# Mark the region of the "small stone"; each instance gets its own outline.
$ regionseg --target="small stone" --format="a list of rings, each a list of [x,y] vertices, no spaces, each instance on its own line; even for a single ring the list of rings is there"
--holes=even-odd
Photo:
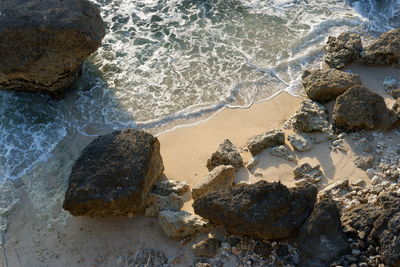
[[[241,250],[236,247],[232,247],[232,250],[231,250],[233,254],[238,255],[242,254],[241,253]]]
[[[376,184],[380,183],[381,180],[379,176],[377,175],[375,175],[371,180],[371,185],[378,185]]]
[[[215,238],[208,238],[206,239],[201,241],[197,243],[192,246],[192,249],[194,253],[197,257],[212,257],[216,254],[221,243],[221,241]]]
[[[312,146],[312,144],[306,137],[296,134],[292,134],[288,136],[288,140],[295,150],[300,151],[302,152],[311,150]]]
[[[191,189],[186,181],[167,180],[163,180],[155,184],[151,192],[159,195],[166,196],[170,195],[171,193],[175,193],[179,196],[181,196],[186,193]]]
[[[232,250],[231,249],[231,245],[227,242],[222,242],[221,245],[221,249],[228,251]]]
[[[253,156],[258,154],[262,152],[265,148],[272,147],[284,144],[285,136],[283,131],[281,130],[273,130],[253,137],[249,139],[247,146],[250,152]]]
[[[360,179],[361,180],[358,180],[354,183],[352,183],[352,187],[353,186],[365,187],[366,186],[366,182],[364,180]]]
[[[183,198],[179,196],[175,193],[171,193],[171,194],[167,196],[157,195],[159,194],[150,193],[149,196],[149,205],[145,210],[145,216],[149,217],[153,217],[158,216],[159,212],[163,210],[167,210],[178,211],[183,207],[184,203],[185,202]]]
[[[361,251],[357,249],[353,249],[352,251],[352,255],[358,257],[361,253]]]
[[[246,168],[249,170],[253,169],[258,163],[259,162],[257,158],[258,157],[252,157],[254,158],[250,159],[251,160],[247,163]]]
[[[296,161],[296,157],[295,155],[290,149],[283,145],[275,147],[273,147],[269,153],[275,156],[280,157],[289,161]]]

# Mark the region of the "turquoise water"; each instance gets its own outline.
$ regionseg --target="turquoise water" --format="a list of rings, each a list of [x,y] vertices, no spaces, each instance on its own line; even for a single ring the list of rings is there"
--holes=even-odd
[[[198,117],[204,113],[214,112],[225,107],[249,107],[252,103],[272,98],[277,92],[286,91],[295,95],[301,92],[298,79],[302,69],[317,64],[321,59],[323,45],[329,35],[335,35],[343,31],[352,31],[374,36],[399,25],[399,1],[342,1],[337,0],[307,1],[265,1],[255,0],[225,1],[149,0],[143,1],[121,0],[93,0],[99,7],[108,29],[101,48],[86,61],[81,78],[64,100],[57,101],[38,95],[0,91],[0,181],[27,176],[34,167],[50,158],[54,149],[62,142],[68,142],[68,137],[74,135],[93,136],[126,127],[149,128],[168,124],[178,119]]]

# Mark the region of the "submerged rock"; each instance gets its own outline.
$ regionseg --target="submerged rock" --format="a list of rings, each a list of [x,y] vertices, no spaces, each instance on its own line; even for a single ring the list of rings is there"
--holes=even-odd
[[[380,66],[390,66],[398,68],[400,67],[400,28],[398,28],[387,32],[383,34],[370,45],[366,47],[362,56],[361,61],[366,64]]]
[[[331,68],[335,68],[339,69],[343,68],[352,63],[360,58],[360,54],[363,50],[361,39],[359,35],[357,34],[345,32],[346,33],[342,33],[337,37],[329,37],[327,42],[326,49],[326,54],[324,60]]]
[[[56,0],[27,0],[23,1],[1,0],[0,5],[1,14],[0,19],[0,88],[8,90],[14,90],[46,93],[54,97],[62,97],[78,75],[81,66],[85,59],[101,45],[101,41],[105,34],[105,26],[100,16],[99,10],[87,0],[62,1]]]
[[[230,140],[226,139],[219,147],[217,151],[213,153],[210,159],[208,159],[207,163],[207,167],[209,171],[220,165],[230,165],[238,169],[244,166],[243,161],[243,160],[238,150],[237,149]]]
[[[312,211],[316,199],[317,189],[313,186],[309,185],[289,189],[280,183],[269,183],[265,181],[260,181],[254,184],[245,185],[231,189],[215,191],[200,197],[194,201],[193,206],[195,213],[207,219],[214,224],[222,226],[230,233],[246,235],[254,238],[269,239],[281,239],[290,237],[296,229],[300,228],[302,224]]]
[[[311,267],[329,266],[333,261],[337,259],[348,250],[348,237],[344,234],[340,219],[340,215],[336,203],[332,200],[323,199],[316,204],[313,211],[301,228],[297,241],[301,259],[300,266]]]
[[[295,134],[290,134],[287,139],[288,139],[289,143],[293,146],[294,149],[301,152],[308,151],[312,149],[312,144],[310,140],[306,137],[301,135]]]
[[[360,86],[362,82],[358,75],[349,73],[334,69],[315,69],[313,70],[307,70],[303,72],[302,79],[302,83],[304,87],[306,93],[308,97],[312,100],[322,103],[328,102],[333,100],[337,97],[342,94],[348,89],[355,86]]]
[[[294,153],[287,147],[283,145],[280,146],[274,147],[273,147],[270,152],[270,154],[271,154],[278,157],[285,159],[289,161],[296,161],[296,157]]]
[[[162,174],[164,169],[160,151],[160,145],[158,139],[150,134],[140,130],[128,129],[127,130],[115,131],[107,135],[99,136],[83,150],[73,167],[69,179],[69,184],[65,196],[63,208],[75,216],[131,216],[143,212],[147,202],[150,189]]]
[[[353,87],[337,98],[334,108],[333,115],[333,120],[336,127],[342,130],[351,131],[351,130],[370,129],[388,129],[399,120],[398,116],[392,111],[387,108],[384,99],[379,95],[370,91],[364,87]]]
[[[251,154],[254,156],[260,153],[265,149],[269,147],[279,146],[284,144],[285,138],[284,132],[281,130],[273,130],[253,137],[249,140],[247,146]]]
[[[204,180],[195,185],[192,189],[192,195],[193,199],[195,199],[202,195],[203,195],[209,192],[221,189],[227,189],[233,185],[233,181],[235,177],[235,170],[232,166],[228,165],[220,165],[215,168],[210,172],[208,176],[204,178]]]

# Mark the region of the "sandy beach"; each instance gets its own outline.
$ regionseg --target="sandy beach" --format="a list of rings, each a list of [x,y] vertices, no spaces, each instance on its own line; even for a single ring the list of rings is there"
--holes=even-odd
[[[8,218],[8,229],[5,234],[3,254],[0,260],[3,266],[127,266],[128,261],[140,248],[149,248],[162,251],[168,259],[179,255],[181,262],[173,266],[189,266],[193,258],[193,253],[189,246],[200,238],[201,234],[189,243],[184,245],[179,242],[166,237],[159,226],[156,218],[138,217],[122,219],[97,219],[72,217],[60,207],[66,182],[59,188],[52,188],[56,193],[42,196],[47,204],[41,207],[36,205],[29,192],[36,185],[26,182],[15,190],[19,201]],[[169,179],[187,181],[192,187],[207,175],[206,161],[224,139],[230,139],[240,150],[246,164],[251,158],[251,154],[243,149],[251,136],[270,130],[281,128],[286,120],[298,109],[302,98],[292,96],[286,93],[282,93],[268,101],[256,104],[247,109],[224,109],[209,119],[190,127],[181,127],[158,136],[161,146],[161,152],[165,167],[165,176]],[[301,163],[320,164],[325,177],[323,184],[330,184],[336,181],[348,179],[351,183],[361,179],[369,183],[369,179],[365,171],[355,167],[352,158],[352,147],[345,143],[345,151],[334,152],[330,148],[330,142],[325,142],[314,146],[312,150],[307,152],[295,152],[298,162],[290,162],[272,155],[265,151],[261,154],[259,163],[250,171],[243,167],[236,175],[236,180],[254,182],[258,180],[279,181],[288,186],[294,186],[292,168]],[[350,68],[352,72],[359,74],[366,86],[372,90],[382,92],[381,88],[384,77],[390,75],[400,80],[400,70],[366,67],[355,65]],[[393,143],[399,142],[399,136],[392,131],[383,134],[391,138]],[[183,208],[188,211],[193,211],[189,200]]]

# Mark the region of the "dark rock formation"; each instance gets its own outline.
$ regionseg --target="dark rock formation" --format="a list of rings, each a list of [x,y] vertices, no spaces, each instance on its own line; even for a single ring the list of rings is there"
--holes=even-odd
[[[0,5],[1,14],[0,19],[0,88],[10,90],[16,90],[47,93],[55,97],[62,97],[77,76],[80,68],[84,60],[99,47],[105,34],[105,27],[99,13],[98,9],[86,0],[63,1],[57,0],[25,0],[21,1],[9,0],[1,0]]]
[[[363,49],[360,36],[358,34],[350,33],[343,33],[336,37],[329,37],[327,42],[326,49],[326,54],[324,60],[331,68],[335,68],[339,69],[343,68],[352,63],[360,58],[360,54]]]
[[[309,98],[315,101],[322,103],[328,102],[333,100],[337,97],[342,94],[348,89],[355,86],[360,86],[362,82],[358,75],[349,73],[334,69],[315,69],[313,70],[307,70],[303,72],[302,79],[302,83],[304,87],[306,93]]]
[[[387,129],[397,122],[399,118],[395,113],[387,108],[383,98],[379,95],[370,91],[366,88],[362,87],[353,87],[337,98],[334,108],[333,115],[333,119],[335,126],[342,130],[346,130],[348,131],[362,129]]]
[[[242,167],[243,167],[243,160],[238,150],[237,149],[230,140],[226,139],[219,147],[217,151],[213,153],[210,159],[208,159],[207,163],[207,167],[209,171],[220,165],[230,165],[238,169]]]
[[[285,138],[284,132],[281,130],[273,130],[259,135],[253,136],[248,142],[247,146],[251,154],[254,156],[260,153],[265,149],[269,147],[279,146],[284,144]]]
[[[361,61],[366,64],[380,66],[390,66],[400,68],[400,28],[398,28],[382,34],[377,40],[375,40],[372,44],[365,48],[364,52],[362,56]]]
[[[309,185],[289,189],[285,186],[278,182],[270,183],[265,181],[261,181],[254,184],[241,186],[228,190],[221,190],[209,193],[200,197],[194,201],[193,205],[195,213],[207,219],[214,224],[222,226],[230,233],[246,235],[255,238],[274,240],[275,239],[281,239],[290,237],[294,231],[300,228],[302,224],[311,213],[316,199],[317,189],[313,186]]]
[[[127,129],[98,137],[83,150],[73,167],[69,179],[69,185],[65,195],[63,208],[75,216],[131,216],[144,211],[150,189],[161,175],[164,169],[160,151],[159,140],[150,134],[140,130]]]
[[[324,199],[316,204],[313,211],[301,228],[297,241],[301,260],[300,266],[315,267],[328,266],[335,260],[348,250],[348,237],[344,234],[341,223],[338,209],[334,201],[328,199]]]

